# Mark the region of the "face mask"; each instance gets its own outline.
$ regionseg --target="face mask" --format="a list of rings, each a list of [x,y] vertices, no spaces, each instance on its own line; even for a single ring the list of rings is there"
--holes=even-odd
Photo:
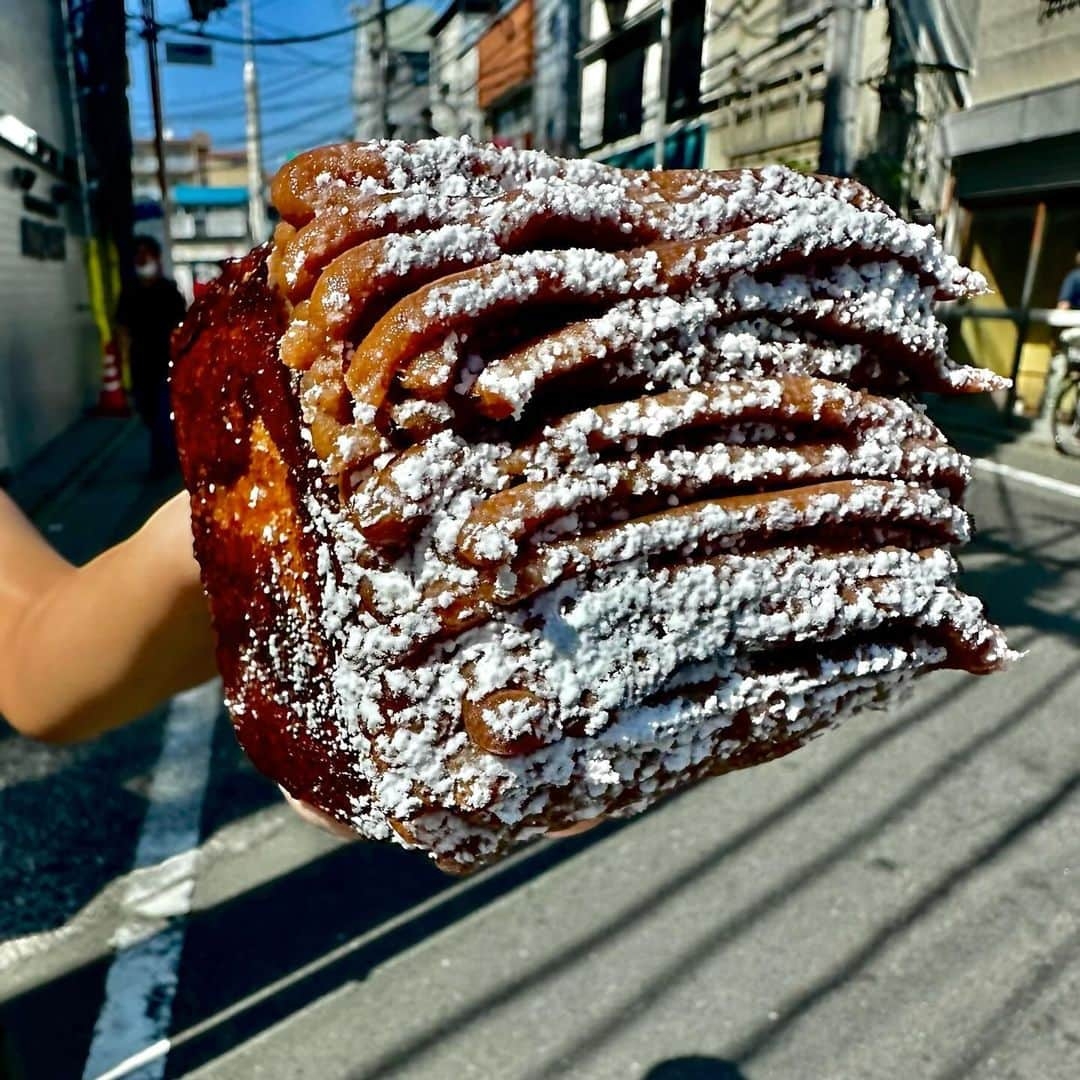
[[[155,261],[151,261],[146,263],[135,266],[135,272],[138,277],[142,279],[151,279],[157,277],[159,272],[159,263]]]

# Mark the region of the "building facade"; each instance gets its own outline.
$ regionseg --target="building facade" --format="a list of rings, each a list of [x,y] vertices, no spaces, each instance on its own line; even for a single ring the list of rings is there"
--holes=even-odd
[[[392,7],[387,14],[387,44],[386,85],[388,130],[384,132],[380,106],[379,83],[385,79],[380,62],[379,27],[375,22],[362,22],[356,33],[354,75],[355,139],[360,140],[390,137],[413,141],[431,134],[429,75],[430,62],[428,30],[433,20],[432,8],[421,4],[406,4]]]
[[[478,140],[484,137],[484,116],[478,99],[479,68],[478,39],[489,24],[495,5],[487,0],[451,0],[430,26],[430,64],[429,79],[431,122],[434,133],[442,135],[468,135]]]
[[[779,161],[804,170],[816,169],[819,155],[828,44],[829,13],[822,5],[791,0],[757,0],[740,6],[733,18],[712,18],[705,43],[702,97],[710,107],[705,156],[706,165],[713,168],[733,168]],[[710,4],[711,14],[725,3]]]
[[[182,291],[191,299],[209,282],[219,275],[221,261],[246,255],[252,245],[249,222],[247,186],[177,184],[172,191],[172,218],[171,229],[173,273]]]
[[[215,151],[208,135],[198,132],[188,137],[171,137],[165,140],[166,175],[170,190],[172,214],[169,231],[173,264],[168,271],[190,301],[203,285],[217,276],[223,260],[243,256],[253,245],[247,211],[247,172],[245,151]],[[132,175],[137,231],[162,239],[164,228],[154,140],[138,139],[133,144]]]
[[[693,168],[702,166],[705,146],[704,102],[702,95],[707,0],[673,0],[670,7],[666,80],[664,69],[664,9],[659,0],[588,0],[583,14],[584,40],[580,51],[581,73],[580,144],[583,153],[622,167],[648,168],[652,167]]]
[[[579,0],[507,0],[501,4],[494,2],[463,3],[457,0],[445,9],[432,27],[431,94],[434,130],[440,134],[466,134],[507,146],[544,149],[563,156],[580,153],[579,131],[581,114],[578,52],[581,41],[581,6]]]
[[[533,108],[534,40],[534,0],[519,0],[494,17],[477,39],[477,104],[484,117],[485,136],[500,145],[530,148],[535,144]]]
[[[1080,242],[1080,4],[1072,0],[701,0],[585,0],[580,119],[581,148],[589,155],[624,167],[701,166],[724,169],[778,162],[808,172],[837,159],[835,148],[842,141],[844,166],[910,219],[936,222],[951,250],[986,274],[994,293],[951,315],[960,321],[953,346],[963,359],[1015,377],[1015,394],[1000,404],[1031,415],[1042,409],[1058,327],[1077,317],[1053,311],[1062,278],[1075,263]]]
[[[964,318],[957,344],[968,358],[1016,378],[1016,409],[1032,416],[1041,409],[1057,333],[1052,315],[1061,282],[1080,252],[1080,5],[1043,0],[982,0],[978,15],[974,69],[970,81],[970,108],[945,117],[942,150],[951,173],[949,204],[957,253],[985,274],[994,292],[974,302],[975,312],[1011,312],[1012,318]]]
[[[532,102],[534,141],[538,147],[563,156],[576,156],[580,151],[580,124],[581,116],[580,75],[577,54],[581,46],[582,9],[579,0],[534,0],[533,32],[535,58],[532,88]]]
[[[79,211],[79,183],[60,5],[0,0],[0,152],[0,473],[16,469],[76,418],[93,399],[100,380],[100,340],[91,310],[84,261],[83,227]]]

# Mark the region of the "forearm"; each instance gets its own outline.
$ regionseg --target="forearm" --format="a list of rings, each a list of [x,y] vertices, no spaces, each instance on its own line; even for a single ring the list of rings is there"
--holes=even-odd
[[[65,564],[38,539],[36,550],[23,539],[21,554],[40,566],[3,626],[3,652],[0,656],[0,710],[16,728],[31,736],[59,741],[90,737],[139,716],[175,692],[209,678],[214,670],[208,614],[190,544],[186,494],[167,503],[136,535],[77,570]]]

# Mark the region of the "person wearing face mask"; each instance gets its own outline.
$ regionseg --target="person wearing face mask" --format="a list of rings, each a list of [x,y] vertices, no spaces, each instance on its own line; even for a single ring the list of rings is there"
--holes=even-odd
[[[170,415],[168,380],[170,336],[185,314],[186,304],[175,282],[163,276],[160,244],[151,236],[141,235],[134,238],[134,279],[124,287],[118,304],[116,319],[121,358],[130,373],[132,393],[136,410],[150,432],[150,471],[152,476],[165,476],[175,468],[176,451]]]

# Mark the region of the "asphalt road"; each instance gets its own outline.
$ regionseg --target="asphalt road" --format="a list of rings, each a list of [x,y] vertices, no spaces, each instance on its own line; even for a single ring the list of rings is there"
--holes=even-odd
[[[865,715],[783,761],[705,784],[629,824],[531,850],[464,882],[445,877],[419,857],[390,848],[343,844],[297,821],[238,753],[212,686],[90,746],[57,749],[33,745],[0,731],[0,1073],[25,1080],[102,1076],[236,1078],[479,1078],[495,1080],[790,1080],[1025,1078],[1073,1080],[1080,1075],[1080,494],[1039,488],[1020,476],[982,470],[970,501],[981,531],[963,559],[967,580],[1028,656],[1009,673],[986,680],[944,673],[925,679],[908,704]],[[121,533],[163,495],[138,481],[140,447],[130,440],[107,471],[44,509],[40,524],[68,551],[82,556]],[[1066,465],[1024,450],[1020,460],[1070,477]]]

